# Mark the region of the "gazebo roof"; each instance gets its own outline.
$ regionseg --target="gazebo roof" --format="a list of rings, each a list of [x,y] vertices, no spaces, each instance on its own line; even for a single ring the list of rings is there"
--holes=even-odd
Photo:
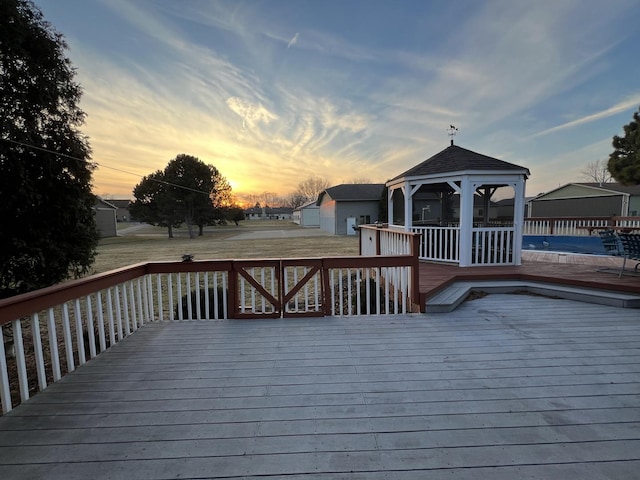
[[[403,178],[410,177],[423,177],[463,171],[484,171],[488,172],[503,171],[521,172],[528,176],[530,171],[526,168],[465,149],[456,145],[452,145],[392,179],[389,182]]]

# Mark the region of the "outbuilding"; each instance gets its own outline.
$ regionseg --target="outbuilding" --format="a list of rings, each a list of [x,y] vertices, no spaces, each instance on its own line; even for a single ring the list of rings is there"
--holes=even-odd
[[[304,227],[318,227],[320,223],[320,216],[319,218],[320,209],[315,200],[298,207],[293,210],[292,219],[294,223]]]
[[[96,197],[94,208],[96,224],[98,230],[101,238],[117,236],[117,228],[116,217],[117,207],[99,197]]]
[[[530,201],[530,217],[572,217],[595,216],[640,216],[640,185],[630,186],[624,186],[617,183],[611,182],[607,183],[569,183],[537,196]]]
[[[316,203],[319,208],[319,217],[320,229],[329,233],[339,235],[356,235],[358,225],[376,223],[379,219],[380,202],[384,189],[384,184],[343,184],[331,187],[320,193]]]

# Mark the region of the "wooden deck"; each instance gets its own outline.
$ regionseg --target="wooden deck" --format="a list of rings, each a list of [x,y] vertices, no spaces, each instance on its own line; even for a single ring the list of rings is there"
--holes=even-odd
[[[637,311],[526,295],[492,295],[462,304],[454,313],[406,316],[238,321],[167,322],[148,324],[117,345],[0,419],[0,479],[172,479],[176,478],[361,479],[514,479],[525,478],[634,479],[640,470],[640,319]]]
[[[422,303],[443,288],[458,280],[462,281],[483,280],[503,280],[510,279],[552,283],[580,287],[640,294],[640,275],[631,275],[636,262],[629,260],[625,268],[626,274],[618,279],[618,273],[622,264],[622,259],[618,257],[563,254],[523,251],[523,262],[522,266],[486,267],[470,267],[462,268],[455,265],[420,262],[420,290]]]

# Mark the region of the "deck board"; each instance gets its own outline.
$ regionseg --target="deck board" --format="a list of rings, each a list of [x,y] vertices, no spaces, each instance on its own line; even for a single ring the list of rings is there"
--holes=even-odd
[[[620,279],[617,274],[622,264],[622,258],[608,256],[561,254],[550,252],[523,251],[523,263],[518,266],[477,266],[460,268],[456,265],[428,262],[420,262],[419,279],[421,302],[424,306],[426,299],[434,297],[446,287],[457,281],[506,280],[517,280],[530,281],[632,294],[640,294],[640,275],[631,275],[636,262],[627,261],[626,272]]]
[[[0,478],[100,479],[107,478],[166,479],[173,478],[366,479],[479,478],[635,478],[640,464],[640,324],[638,311],[527,295],[492,295],[462,304],[454,313],[409,316],[157,323],[148,325],[0,419]]]

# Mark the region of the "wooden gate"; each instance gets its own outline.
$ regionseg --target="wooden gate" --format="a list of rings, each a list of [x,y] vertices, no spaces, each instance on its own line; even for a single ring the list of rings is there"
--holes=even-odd
[[[229,301],[233,308],[233,318],[270,318],[312,316],[324,316],[322,274],[322,259],[292,259],[290,260],[243,260],[234,262],[231,279],[235,288],[230,288],[230,294],[236,296]]]
[[[234,262],[231,274],[231,281],[234,287],[230,289],[230,303],[233,307],[232,318],[280,318],[282,313],[281,278],[281,260],[240,260]]]

